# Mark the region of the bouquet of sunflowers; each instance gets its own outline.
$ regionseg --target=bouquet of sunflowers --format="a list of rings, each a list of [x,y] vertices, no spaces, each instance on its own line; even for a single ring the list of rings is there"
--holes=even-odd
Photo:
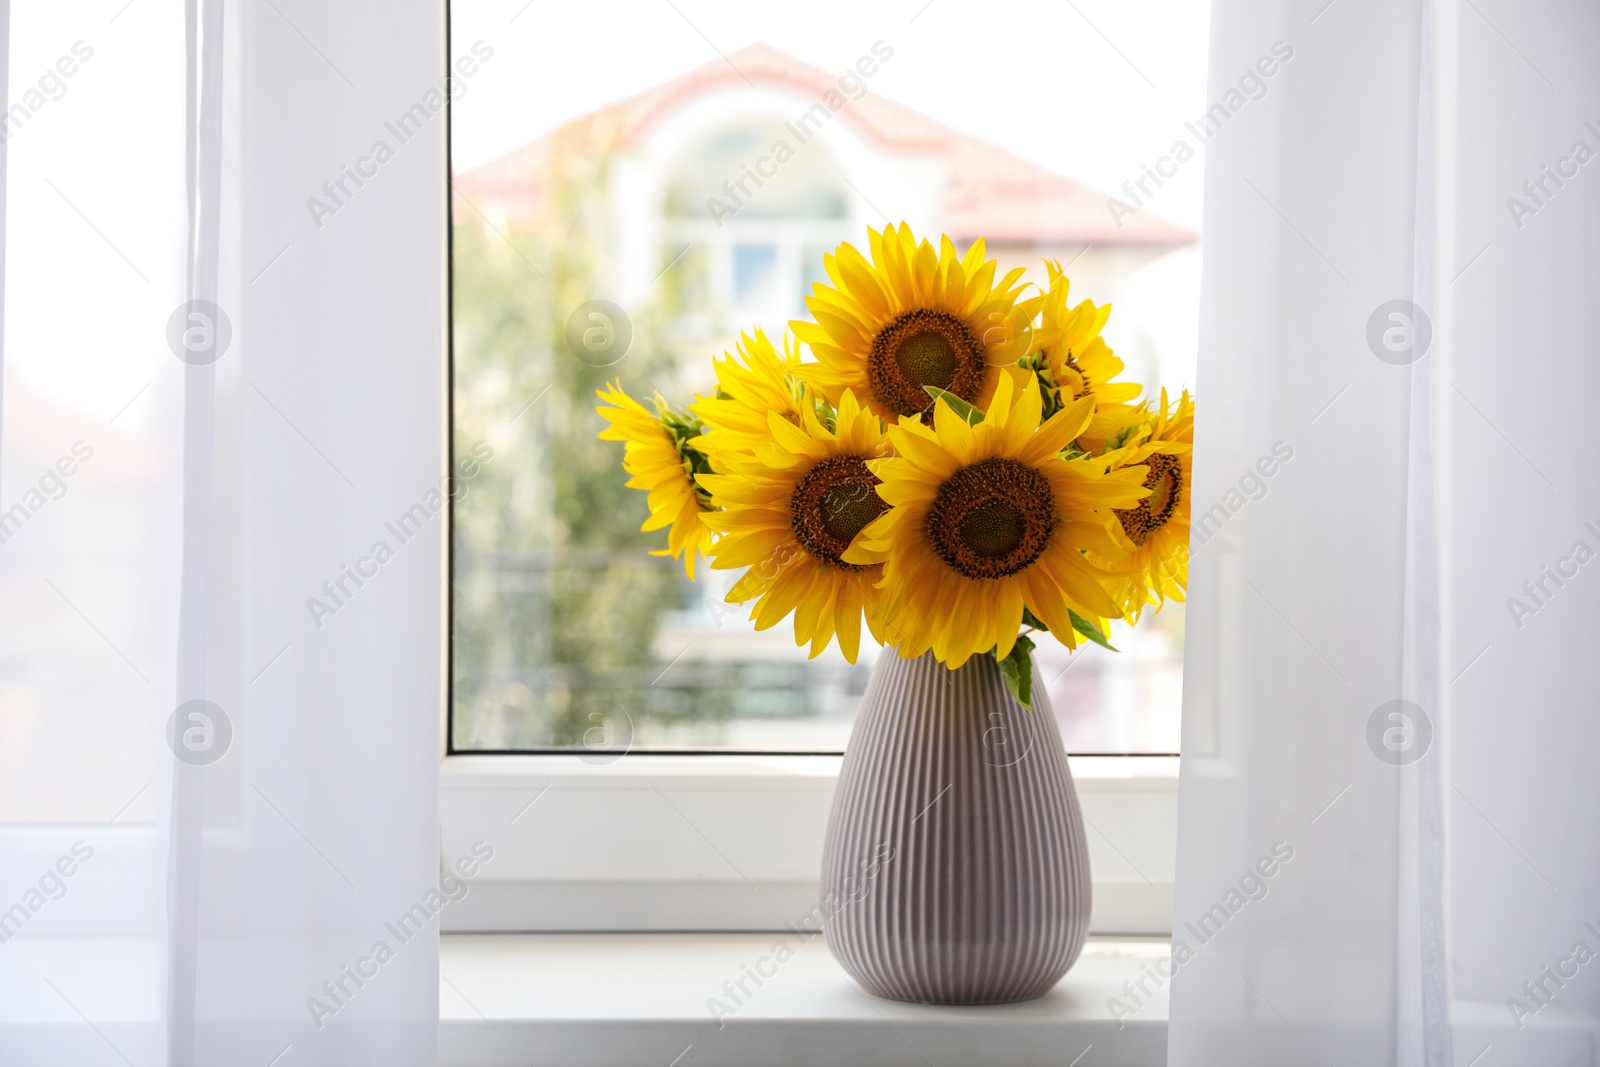
[[[717,390],[680,409],[656,395],[649,409],[612,385],[602,392],[603,439],[624,441],[628,485],[648,492],[647,530],[668,528],[667,549],[693,579],[697,554],[719,569],[745,569],[726,600],[748,603],[756,629],[768,629],[793,614],[796,639],[814,658],[834,640],[850,663],[857,659],[863,618],[871,638],[909,658],[931,652],[951,670],[978,654],[993,655],[1019,703],[1031,707],[1031,631],[1048,630],[1072,650],[1084,639],[1106,646],[1109,619],[1136,620],[1147,605],[1182,599],[1186,583],[1193,412],[1192,398],[1138,402],[1142,386],[1114,380],[1124,367],[1101,337],[1111,306],[1068,302],[1069,281],[1057,263],[1046,261],[1048,289],[1025,283],[1021,267],[999,279],[980,239],[961,257],[948,236],[936,248],[903,225],[870,232],[870,259],[847,242],[823,259],[831,286],[818,282],[806,302],[812,318],[791,323],[781,351],[758,329],[715,363]]]

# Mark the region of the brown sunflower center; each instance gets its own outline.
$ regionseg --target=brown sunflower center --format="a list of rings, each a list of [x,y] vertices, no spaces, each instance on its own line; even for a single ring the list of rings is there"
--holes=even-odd
[[[984,350],[966,324],[955,315],[940,310],[918,309],[903,313],[880,331],[874,339],[868,363],[868,377],[876,399],[886,407],[902,415],[919,415],[929,408],[931,400],[924,387],[932,386],[949,391],[968,402],[976,400],[982,387],[985,368]]]
[[[1176,456],[1165,453],[1153,453],[1146,460],[1149,470],[1142,485],[1153,490],[1135,509],[1113,509],[1126,535],[1137,545],[1143,546],[1152,535],[1162,528],[1177,510],[1182,499],[1183,479],[1181,464]]]
[[[856,569],[841,558],[854,536],[884,512],[889,506],[875,493],[879,480],[867,467],[863,458],[854,456],[835,456],[821,460],[800,479],[791,496],[791,529],[801,545],[817,559],[835,566]]]
[[[1093,392],[1093,383],[1090,377],[1083,369],[1073,354],[1069,351],[1065,361],[1067,366],[1080,376],[1082,388],[1074,395],[1073,400],[1079,399]]]
[[[983,502],[975,507],[962,519],[959,529],[960,540],[975,553],[988,559],[1003,556],[1013,551],[1021,541],[1026,530],[1026,521],[1021,510],[1007,499],[995,498]]]
[[[958,471],[939,487],[926,519],[926,531],[935,552],[956,572],[970,579],[1003,578],[1020,572],[1035,562],[1048,547],[1055,525],[1053,493],[1046,478],[1037,470],[1018,461],[992,457]]]

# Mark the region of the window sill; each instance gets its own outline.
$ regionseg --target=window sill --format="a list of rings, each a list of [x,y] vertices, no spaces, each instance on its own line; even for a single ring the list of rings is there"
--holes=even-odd
[[[1165,987],[1119,1029],[1106,1002],[1169,950],[1165,938],[1091,938],[1077,964],[1049,996],[1024,1004],[982,1007],[911,1005],[866,997],[834,962],[820,936],[802,944],[795,935],[723,934],[467,934],[440,938],[440,1067],[675,1067],[866,1064],[882,1067],[962,1067],[1055,1064],[1064,1067],[1133,1067],[1166,1063],[1168,1003]],[[152,936],[29,935],[11,939],[0,953],[0,1062],[26,1064],[116,1063],[105,1041],[134,1063],[156,1062],[163,1046],[162,949]],[[1455,1000],[1450,1009],[1457,1066],[1488,1062],[1486,1047],[1495,1046],[1495,1063],[1593,1065],[1600,1042],[1600,1020],[1558,1001],[1516,1027],[1502,1002]],[[303,982],[290,978],[274,999],[242,1005],[217,1017],[241,1037],[275,1047],[308,1038],[307,1017],[284,1009],[304,993]],[[714,1020],[706,1003],[743,974],[785,936],[796,952],[753,992],[731,1016]],[[317,1041],[360,1041],[359,1021],[341,1017]],[[305,956],[296,945],[282,973],[304,976]],[[69,976],[70,1004],[41,976]],[[1263,1014],[1245,1025],[1281,1025],[1277,1017]]]
[[[1161,988],[1119,1028],[1106,1003],[1170,951],[1166,938],[1090,938],[1078,962],[1049,995],[1028,1003],[979,1007],[906,1004],[869,997],[857,988],[830,955],[820,935],[803,942],[794,934],[718,933],[458,934],[441,937],[439,1067],[806,1067],[862,1063],[882,1067],[1033,1067],[1044,1064],[1108,1067],[1153,1067],[1167,1063],[1168,987]],[[1517,1029],[1501,1003],[1455,1000],[1450,1006],[1456,1064],[1478,1063],[1492,1044],[1506,1063],[1594,1065],[1600,1021],[1577,1009],[1554,1003]],[[723,989],[772,952],[774,940],[784,940],[795,953],[758,987],[748,978],[742,1007]],[[711,998],[728,1005],[732,1013],[713,1018]],[[1277,1025],[1276,1018],[1239,1025]]]
[[[1165,938],[1092,938],[1074,968],[1050,994],[1036,1001],[1011,1005],[963,1007],[906,1004],[869,997],[853,984],[829,953],[820,935],[803,942],[796,934],[655,934],[524,934],[446,935],[442,937],[440,1067],[513,1067],[536,1061],[543,1067],[666,1067],[670,1064],[806,1067],[850,1063],[914,1067],[936,1064],[1067,1064],[1093,1044],[1095,1064],[1146,1067],[1165,1063],[1167,1002],[1165,988],[1121,1028],[1107,1015],[1106,1000],[1169,951]],[[758,988],[747,978],[748,997],[727,989],[772,949],[781,940],[795,952]],[[728,1013],[714,1018],[712,998],[727,1006]]]

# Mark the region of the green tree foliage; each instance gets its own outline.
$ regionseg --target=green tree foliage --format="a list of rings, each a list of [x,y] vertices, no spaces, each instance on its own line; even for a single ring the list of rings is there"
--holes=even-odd
[[[672,560],[647,554],[665,539],[638,531],[648,514],[643,493],[625,487],[620,444],[595,440],[604,423],[595,412],[595,391],[614,377],[641,400],[682,365],[660,326],[682,295],[668,276],[648,307],[626,308],[634,333],[626,356],[611,366],[595,366],[568,351],[565,328],[573,310],[604,293],[605,214],[600,203],[607,153],[562,150],[559,140],[549,171],[550,191],[540,220],[521,224],[487,219],[458,199],[454,234],[454,407],[456,455],[465,455],[481,440],[495,451],[454,511],[454,742],[462,748],[515,748],[581,744],[589,731],[624,730],[618,709],[637,725],[652,718],[717,717],[727,711],[715,693],[650,685],[663,666],[651,650],[664,614],[695,602],[695,592]]]

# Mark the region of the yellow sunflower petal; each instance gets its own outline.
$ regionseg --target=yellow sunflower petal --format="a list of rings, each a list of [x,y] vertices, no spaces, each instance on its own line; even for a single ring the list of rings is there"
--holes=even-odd
[[[805,303],[814,321],[793,323],[794,335],[809,346],[818,361],[797,372],[837,406],[846,387],[881,418],[922,417],[930,409],[924,385],[946,389],[972,404],[987,398],[1008,364],[1028,353],[1025,324],[1033,319],[1032,304],[1019,309],[1020,289],[1016,270],[996,284],[997,262],[986,257],[981,239],[960,256],[947,235],[937,248],[903,224],[868,231],[868,257],[848,242],[823,259],[831,285],[818,282]]]

